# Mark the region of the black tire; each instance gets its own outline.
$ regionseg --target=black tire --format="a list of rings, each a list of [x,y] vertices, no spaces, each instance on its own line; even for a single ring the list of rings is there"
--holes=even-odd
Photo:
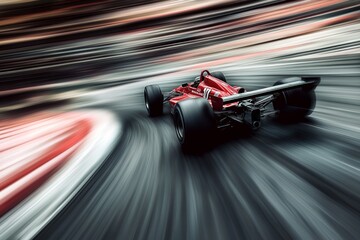
[[[157,85],[148,85],[150,86],[146,86],[144,90],[144,96],[145,106],[148,112],[149,116],[153,117],[156,116],[161,115],[163,111],[163,95],[159,86]]]
[[[192,98],[180,102],[176,104],[174,112],[174,120],[176,133],[179,141],[183,147],[190,148],[188,147],[206,146],[208,143],[212,133],[214,133],[215,125],[215,119],[213,111],[208,101],[202,98]]]
[[[280,120],[287,121],[300,121],[304,119],[304,118],[312,113],[314,108],[316,104],[316,97],[314,89],[307,89],[302,87],[284,91],[283,90],[280,94],[273,102],[274,109],[279,111],[278,116]],[[289,78],[290,79],[284,79],[277,82],[273,85],[278,85],[292,82],[298,80]]]
[[[222,72],[218,71],[216,72],[212,72],[211,75],[223,81],[223,82],[227,82],[226,79],[226,78]]]

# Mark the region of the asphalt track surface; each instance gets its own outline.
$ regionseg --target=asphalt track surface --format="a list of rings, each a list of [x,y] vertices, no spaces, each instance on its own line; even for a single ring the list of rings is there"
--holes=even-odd
[[[212,148],[196,152],[183,152],[178,143],[171,118],[167,115],[155,118],[147,117],[141,93],[134,94],[128,87],[129,96],[112,99],[108,97],[108,103],[100,105],[118,113],[119,119],[124,131],[116,147],[104,164],[67,207],[38,235],[36,239],[218,239],[354,239],[360,236],[360,218],[359,139],[357,90],[352,93],[348,88],[359,89],[358,77],[324,76],[317,90],[318,101],[316,110],[308,120],[295,124],[282,124],[270,118],[264,120],[262,128],[255,133],[227,132],[216,135],[217,141]],[[96,94],[101,99],[121,93],[120,88]],[[270,77],[253,78],[250,82],[265,85],[264,81]],[[335,86],[337,95],[330,90]],[[273,76],[274,80],[283,76]]]

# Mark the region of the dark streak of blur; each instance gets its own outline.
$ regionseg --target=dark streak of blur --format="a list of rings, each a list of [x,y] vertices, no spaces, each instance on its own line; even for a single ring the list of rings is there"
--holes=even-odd
[[[360,92],[360,41],[359,2],[335,0],[327,1],[177,1],[110,1],[39,1],[0,6],[0,61],[0,109],[17,109],[19,104],[29,101],[29,96],[56,96],[71,99],[70,108],[106,108],[117,113],[123,131],[118,144],[105,163],[65,209],[39,233],[38,239],[358,239],[360,235],[360,133],[359,122]],[[170,115],[148,119],[143,106],[142,91],[144,86],[151,83],[159,83],[164,91],[183,82],[191,81],[204,68],[223,71],[231,84],[243,86],[250,90],[268,86],[282,78],[295,75],[316,75],[322,77],[322,83],[317,89],[317,107],[309,119],[298,124],[282,125],[271,118],[265,119],[263,126],[259,131],[249,134],[220,133],[216,146],[207,151],[194,154],[182,152],[177,141]]]

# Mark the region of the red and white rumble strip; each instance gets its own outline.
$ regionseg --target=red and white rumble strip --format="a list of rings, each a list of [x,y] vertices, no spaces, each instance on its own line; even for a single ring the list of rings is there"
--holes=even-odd
[[[0,239],[30,239],[63,208],[86,182],[101,164],[113,147],[120,133],[120,126],[116,118],[112,113],[101,110],[92,110],[88,111],[76,111],[64,113],[42,113],[16,119],[0,121],[0,232]]]

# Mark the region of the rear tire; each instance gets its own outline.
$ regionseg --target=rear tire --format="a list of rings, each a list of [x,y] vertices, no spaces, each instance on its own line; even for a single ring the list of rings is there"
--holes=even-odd
[[[282,91],[280,94],[273,102],[274,109],[279,111],[278,116],[280,120],[287,121],[300,121],[304,119],[304,118],[312,113],[314,108],[316,104],[316,97],[314,89],[308,89],[300,87],[294,89]],[[275,83],[274,85],[278,85],[292,82],[297,80],[289,79],[284,79]]]
[[[156,116],[161,115],[163,111],[163,95],[159,86],[157,85],[148,85],[150,86],[146,86],[144,90],[144,96],[145,106],[148,112],[149,116],[153,117]]]
[[[176,104],[174,112],[174,120],[176,133],[179,141],[183,147],[187,148],[191,147],[204,146],[208,144],[209,138],[214,131],[215,127],[215,119],[213,111],[208,101],[202,98],[192,98],[180,102]]]
[[[219,71],[215,72],[212,72],[211,75],[223,81],[223,82],[227,82],[226,79],[225,75],[221,72]]]

